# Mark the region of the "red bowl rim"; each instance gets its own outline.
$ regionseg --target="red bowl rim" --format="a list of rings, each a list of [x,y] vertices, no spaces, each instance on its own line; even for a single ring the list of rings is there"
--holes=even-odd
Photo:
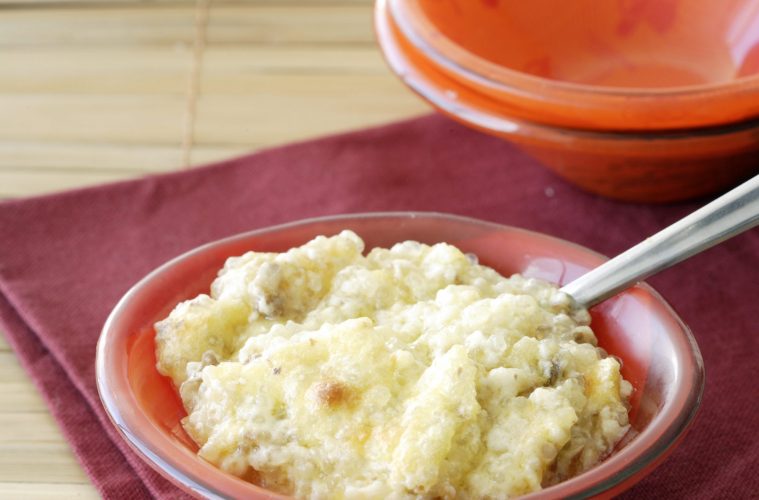
[[[415,3],[404,0],[378,0],[378,3],[387,3],[392,16],[410,42],[437,63],[453,71],[485,85],[511,92],[532,94],[531,89],[540,88],[549,88],[573,93],[579,96],[602,95],[627,99],[646,99],[664,97],[678,97],[707,98],[735,92],[748,92],[759,90],[759,74],[750,75],[723,82],[681,86],[653,88],[619,87],[601,86],[556,80],[518,71],[496,64],[473,53],[441,34]],[[404,8],[408,8],[415,22],[422,30],[415,29],[407,17],[402,14]],[[499,78],[492,78],[474,69],[472,66],[487,68],[488,73]],[[433,38],[424,36],[422,32],[434,32],[440,35]],[[465,59],[472,61],[473,65],[464,63]]]

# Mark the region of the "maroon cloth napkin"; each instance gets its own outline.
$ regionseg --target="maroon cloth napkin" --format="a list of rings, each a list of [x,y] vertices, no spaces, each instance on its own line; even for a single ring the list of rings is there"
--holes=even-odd
[[[239,232],[306,217],[340,213],[391,210],[442,211],[466,215],[540,231],[573,241],[608,255],[616,254],[695,209],[701,203],[657,206],[618,203],[581,192],[543,169],[505,142],[469,130],[436,115],[384,127],[283,147],[199,169],[0,204],[0,325],[27,371],[36,383],[96,488],[108,498],[177,497],[181,493],[140,461],[123,443],[105,416],[96,393],[94,364],[96,340],[109,311],[130,286],[159,264],[202,243]],[[649,280],[691,325],[705,358],[707,381],[701,413],[682,445],[656,471],[624,495],[628,498],[746,498],[759,492],[759,395],[756,372],[759,355],[759,233],[755,229]]]

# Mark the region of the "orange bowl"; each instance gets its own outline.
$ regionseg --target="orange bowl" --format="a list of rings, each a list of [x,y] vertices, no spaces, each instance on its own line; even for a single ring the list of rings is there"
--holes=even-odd
[[[414,58],[415,48],[393,22],[388,9],[389,1],[379,0],[376,5],[375,25],[379,42],[389,66],[412,89],[443,113],[466,125],[513,142],[560,176],[584,189],[598,194],[627,201],[654,202],[669,202],[704,196],[727,188],[759,171],[759,119],[738,124],[678,131],[625,132],[597,131],[552,126],[515,117],[510,106],[460,83],[425,59]]]
[[[731,123],[759,117],[759,4],[752,0],[642,0],[616,1],[578,0],[563,2],[548,0],[483,0],[461,1],[417,0],[387,0],[390,16],[413,48],[412,65],[424,60],[455,81],[508,107],[511,116],[559,126],[605,130],[656,130],[689,128]]]
[[[154,322],[164,318],[177,303],[208,291],[210,284],[228,257],[250,251],[283,251],[302,244],[320,234],[331,235],[349,228],[364,238],[368,249],[410,239],[430,244],[446,241],[478,256],[480,261],[506,275],[520,273],[564,285],[605,261],[603,257],[577,245],[533,232],[450,215],[408,212],[347,215],[313,219],[242,234],[200,247],[165,264],[138,283],[120,300],[105,324],[97,349],[97,380],[100,397],[111,420],[132,448],[152,467],[186,491],[200,497],[251,498],[279,498],[274,493],[221,471],[197,456],[197,447],[180,426],[185,412],[170,380],[158,373],[155,366]],[[540,492],[541,497],[593,496],[610,497],[640,480],[667,456],[683,437],[698,410],[704,385],[703,365],[699,350],[689,330],[665,301],[647,285],[639,285],[591,309],[592,325],[602,347],[623,361],[622,374],[633,386],[630,420],[632,429],[610,457],[589,471]]]

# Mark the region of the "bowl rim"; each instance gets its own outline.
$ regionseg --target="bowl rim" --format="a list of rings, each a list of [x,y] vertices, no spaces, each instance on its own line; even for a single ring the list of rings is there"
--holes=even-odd
[[[374,21],[376,34],[386,63],[395,74],[414,92],[445,114],[480,129],[510,135],[537,137],[554,142],[581,140],[643,142],[649,144],[654,142],[687,141],[706,139],[714,139],[753,131],[759,127],[759,117],[728,124],[718,124],[695,128],[651,130],[634,130],[624,131],[609,129],[574,128],[540,122],[499,114],[467,102],[447,98],[447,93],[431,82],[424,71],[410,63],[394,34],[391,24],[396,22],[389,10],[392,0],[376,0]],[[467,87],[461,86],[454,93],[475,92]],[[480,99],[495,102],[491,97],[477,94]],[[436,73],[447,78],[442,72]]]
[[[158,449],[148,440],[138,424],[153,424],[143,413],[137,412],[136,422],[128,406],[125,413],[111,390],[119,380],[112,380],[113,370],[108,370],[112,352],[108,349],[117,340],[130,337],[130,332],[119,332],[117,324],[143,290],[187,259],[205,254],[215,248],[274,232],[326,222],[389,218],[406,219],[424,218],[459,222],[528,236],[534,239],[552,242],[577,251],[600,261],[608,260],[605,256],[575,243],[539,232],[469,217],[439,212],[403,211],[387,211],[341,214],[308,218],[239,233],[200,245],[160,265],[131,287],[118,302],[107,318],[98,341],[96,353],[96,379],[98,394],[109,419],[130,447],[154,469],[188,492],[210,498],[226,498],[224,488],[219,488],[204,478],[192,473],[174,459],[163,457]],[[688,347],[682,351],[689,361],[692,372],[688,381],[678,372],[679,383],[646,428],[610,457],[579,475],[534,493],[521,497],[527,499],[542,498],[554,494],[569,498],[583,498],[606,492],[621,485],[642,471],[657,464],[682,438],[698,412],[704,391],[704,369],[702,356],[690,329],[660,294],[644,282],[634,286],[643,290],[659,303],[678,328],[678,334],[673,338]],[[193,453],[192,458],[201,463],[207,470],[217,472],[224,477],[226,485],[241,483],[253,493],[263,494],[271,498],[288,498],[223,472]],[[583,483],[597,476],[600,481],[592,481],[590,487],[582,487]],[[645,444],[655,432],[658,436],[649,447]],[[627,465],[613,472],[618,463],[624,464],[627,458]],[[671,423],[661,422],[670,416]],[[131,402],[135,396],[130,392]]]
[[[517,94],[533,95],[530,88],[547,88],[574,94],[576,97],[585,96],[606,96],[611,98],[636,99],[647,99],[665,97],[674,97],[703,98],[735,92],[745,92],[759,89],[759,73],[736,78],[728,81],[691,85],[651,88],[617,87],[585,84],[547,78],[515,70],[492,62],[466,49],[441,33],[423,13],[417,3],[404,0],[377,0],[387,1],[393,18],[410,42],[437,63],[456,73],[461,74],[483,85]],[[403,8],[407,8],[415,14],[414,21],[423,29],[419,30],[414,28],[408,18],[401,14]],[[499,78],[494,78],[474,69],[472,66],[487,68],[488,73]],[[440,34],[435,37],[424,36],[423,32]],[[474,64],[466,64],[465,60],[470,60]]]

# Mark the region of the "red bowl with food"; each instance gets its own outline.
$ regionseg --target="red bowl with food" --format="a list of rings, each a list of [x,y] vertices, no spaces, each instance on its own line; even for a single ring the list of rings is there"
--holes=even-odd
[[[391,246],[399,241],[414,240],[424,243],[446,242],[476,255],[480,262],[507,276],[516,273],[560,284],[569,282],[602,263],[606,258],[582,247],[545,235],[454,215],[403,212],[346,215],[318,218],[244,233],[199,247],[161,266],[135,285],[117,304],[105,324],[97,349],[97,381],[100,397],[111,420],[130,446],[154,469],[186,491],[199,497],[252,498],[277,498],[281,496],[218,469],[196,455],[198,448],[185,432],[180,422],[186,414],[173,383],[156,370],[155,323],[165,317],[179,302],[206,292],[227,258],[249,251],[280,252],[302,244],[319,235],[334,235],[348,228],[364,238],[367,248]],[[622,361],[622,374],[633,386],[630,404],[630,430],[606,459],[582,474],[533,494],[551,497],[590,496],[609,497],[630,487],[663,461],[684,436],[699,407],[704,384],[703,363],[697,346],[687,327],[666,302],[650,287],[642,283],[590,310],[599,346]]]
[[[425,0],[387,0],[387,10],[405,38],[414,48],[411,64],[431,64],[455,82],[496,101],[513,116],[556,126],[602,130],[669,130],[729,124],[759,117],[759,6],[751,0],[707,0],[696,2],[681,0],[641,0],[626,2],[602,2],[583,0],[569,2],[504,0],[451,1]]]
[[[413,90],[444,114],[470,127],[509,140],[563,178],[590,192],[626,201],[663,203],[695,198],[724,190],[759,171],[759,120],[721,126],[675,131],[623,132],[590,130],[553,126],[517,117],[510,106],[492,97],[460,83],[428,61],[414,56],[416,49],[392,20],[387,0],[379,0],[376,5],[375,22],[378,39],[389,66]]]

